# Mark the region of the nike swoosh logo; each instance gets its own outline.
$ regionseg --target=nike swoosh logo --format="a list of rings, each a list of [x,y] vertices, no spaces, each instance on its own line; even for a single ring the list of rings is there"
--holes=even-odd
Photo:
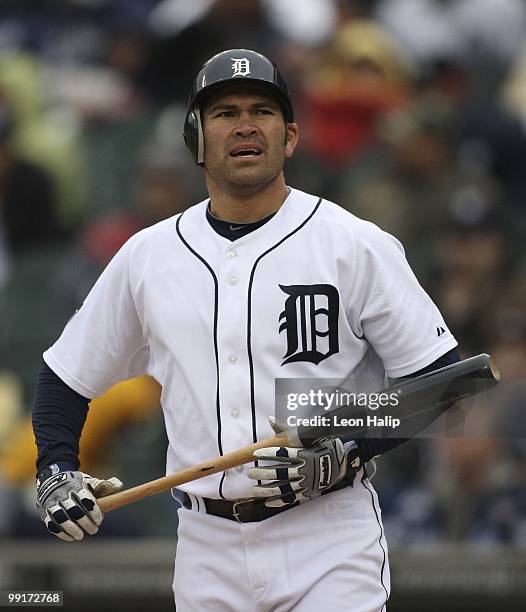
[[[241,229],[243,229],[244,226],[234,226],[230,225],[230,230],[233,231],[237,231]]]

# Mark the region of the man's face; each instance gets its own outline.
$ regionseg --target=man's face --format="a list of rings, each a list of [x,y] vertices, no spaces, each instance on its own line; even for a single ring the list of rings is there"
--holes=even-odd
[[[281,109],[277,101],[267,93],[264,87],[246,84],[229,87],[212,95],[205,105],[202,114],[204,141],[204,167],[208,178],[227,191],[251,193],[256,192],[265,187],[278,177],[282,172],[285,159],[292,156],[297,142],[298,130],[296,123],[285,123]]]

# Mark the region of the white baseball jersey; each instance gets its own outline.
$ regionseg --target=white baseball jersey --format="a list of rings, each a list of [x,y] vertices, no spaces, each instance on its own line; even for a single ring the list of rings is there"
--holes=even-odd
[[[375,381],[377,389],[382,387],[385,375],[398,378],[426,367],[457,344],[439,312],[412,273],[399,242],[379,228],[318,197],[292,189],[283,206],[265,225],[233,242],[216,234],[206,219],[207,200],[136,234],[117,253],[57,342],[43,355],[47,364],[66,384],[85,397],[98,397],[118,381],[147,373],[162,385],[161,399],[169,442],[166,472],[172,473],[272,435],[267,416],[274,414],[274,386],[276,378],[347,378],[350,372]],[[199,496],[233,499],[250,496],[253,483],[246,475],[246,466],[189,483],[180,488]]]

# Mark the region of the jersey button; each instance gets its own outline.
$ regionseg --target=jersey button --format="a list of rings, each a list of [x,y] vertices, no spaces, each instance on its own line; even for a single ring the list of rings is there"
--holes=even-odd
[[[237,358],[236,355],[232,354],[228,357],[229,364],[235,364],[237,362]]]
[[[237,255],[235,251],[231,250],[228,250],[226,254],[227,259],[232,259],[236,258]]]
[[[232,286],[236,285],[238,281],[238,278],[234,275],[230,275],[228,279],[228,283]]]
[[[231,410],[231,414],[232,418],[238,418],[239,414],[239,410],[238,408],[234,408]]]
[[[238,466],[235,468],[237,472],[242,472],[243,470],[243,466]]]

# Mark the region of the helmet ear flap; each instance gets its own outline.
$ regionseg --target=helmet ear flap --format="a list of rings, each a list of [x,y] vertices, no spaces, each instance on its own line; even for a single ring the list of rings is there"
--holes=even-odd
[[[199,165],[204,164],[204,140],[201,119],[200,108],[193,108],[188,111],[185,119],[183,131],[184,141],[186,145],[191,152],[195,162]]]

